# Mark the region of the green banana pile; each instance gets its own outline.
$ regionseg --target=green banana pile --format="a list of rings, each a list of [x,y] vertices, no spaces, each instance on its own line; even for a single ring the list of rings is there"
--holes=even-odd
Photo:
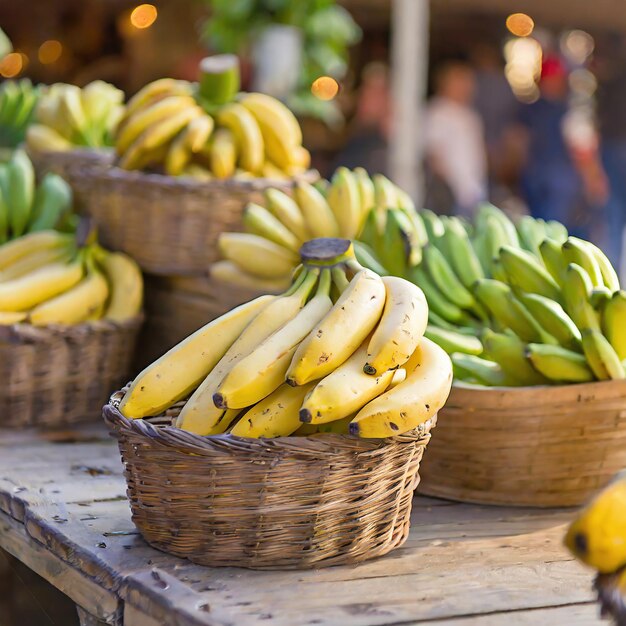
[[[31,123],[35,107],[39,97],[39,89],[33,85],[29,79],[22,79],[18,81],[14,80],[4,81],[0,86],[0,146],[7,148],[16,148],[24,139],[27,127]]]
[[[467,383],[495,386],[518,386],[573,383],[624,378],[626,374],[622,361],[626,358],[626,291],[621,290],[617,274],[602,251],[591,243],[568,235],[564,226],[557,222],[546,222],[525,216],[515,225],[503,212],[491,205],[486,204],[479,209],[473,226],[456,217],[440,217],[428,211],[420,211],[430,241],[423,249],[423,262],[408,272],[408,277],[423,289],[429,304],[429,325],[425,334],[451,354],[456,379]]]
[[[33,165],[24,150],[15,150],[7,163],[0,164],[0,244],[28,233],[53,229],[59,227],[70,226],[73,218],[71,213],[72,205],[72,190],[65,180],[53,173],[47,173],[37,186]]]
[[[43,87],[35,111],[34,122],[26,130],[26,144],[32,151],[66,151],[79,146],[99,148],[113,145],[113,134],[123,113],[124,93],[112,85],[98,79],[82,88],[74,85],[59,83]]]
[[[293,270],[299,262],[299,249],[304,242],[313,238],[342,237],[354,240],[356,257],[362,265],[382,275],[393,274],[403,276],[405,266],[419,263],[421,246],[426,242],[426,231],[408,195],[382,175],[371,176],[362,168],[348,169],[340,166],[335,173],[331,182],[321,181],[312,185],[305,182],[296,183],[293,198],[278,189],[268,189],[265,193],[265,207],[252,203],[245,208],[243,216],[244,233],[227,232],[220,235],[219,246],[223,259],[211,267],[211,275],[220,280],[244,287],[280,291],[289,284]],[[409,261],[404,261],[405,253]]]

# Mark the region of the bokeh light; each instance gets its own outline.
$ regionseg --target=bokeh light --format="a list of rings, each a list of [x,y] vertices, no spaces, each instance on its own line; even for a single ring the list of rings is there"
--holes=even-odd
[[[563,34],[560,41],[561,52],[572,61],[577,64],[583,64],[593,52],[595,46],[595,42],[592,36],[587,32],[580,30],[572,30]]]
[[[151,4],[141,4],[133,9],[130,15],[130,22],[135,28],[142,29],[148,28],[156,21],[158,14],[157,8]]]
[[[57,40],[47,40],[41,44],[38,50],[38,58],[41,64],[52,64],[60,59],[63,49],[62,44]]]
[[[540,75],[542,58],[542,48],[538,41],[531,37],[511,39],[504,44],[504,55],[506,60],[505,75],[516,97],[520,100],[526,102],[535,101],[539,96],[537,81]]]
[[[597,88],[597,80],[593,73],[587,69],[583,68],[578,68],[571,73],[569,77],[569,84],[573,92],[581,94],[589,98],[592,97]]]
[[[5,78],[13,78],[19,75],[25,67],[24,58],[25,56],[18,52],[13,52],[8,54],[0,60],[0,75]]]
[[[318,77],[312,84],[311,91],[313,95],[322,100],[331,100],[336,97],[339,90],[339,84],[334,78],[327,76]]]
[[[506,20],[506,28],[514,35],[520,37],[526,37],[532,34],[534,27],[534,22],[531,17],[523,13],[515,13],[508,16]]]

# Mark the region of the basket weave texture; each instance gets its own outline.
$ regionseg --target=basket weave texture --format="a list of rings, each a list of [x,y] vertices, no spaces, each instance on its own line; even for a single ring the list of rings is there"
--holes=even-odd
[[[551,387],[537,387],[492,389],[455,385],[445,407],[440,413],[437,436],[429,448],[428,458],[422,470],[423,480],[419,490],[426,494],[462,501],[489,504],[545,507],[581,505],[626,465],[626,380]]]
[[[119,413],[113,402],[103,408],[105,421],[117,439],[123,461],[133,519],[145,540],[153,547],[205,566],[238,566],[256,569],[301,569],[353,563],[380,556],[401,545],[408,536],[413,492],[419,481],[418,468],[436,418],[407,435],[384,440],[367,440],[345,435],[326,434],[317,436],[268,439],[249,439],[225,435],[203,437],[169,426],[158,425],[172,420],[128,420]]]
[[[98,418],[103,403],[120,383],[128,379],[135,344],[142,318],[138,317],[122,323],[104,320],[73,326],[36,327],[25,324],[0,327],[0,427],[58,427]]]
[[[113,167],[106,169],[87,168],[83,175],[83,182],[91,188],[85,207],[86,213],[93,217],[98,225],[101,240],[108,247],[123,251],[133,257],[146,272],[161,275],[206,274],[210,265],[218,259],[217,239],[223,231],[242,231],[241,219],[244,206],[249,202],[262,202],[262,192],[270,186],[290,192],[293,182],[262,179],[201,181],[185,177],[176,177],[132,171]],[[311,172],[305,179],[314,181],[318,174]]]

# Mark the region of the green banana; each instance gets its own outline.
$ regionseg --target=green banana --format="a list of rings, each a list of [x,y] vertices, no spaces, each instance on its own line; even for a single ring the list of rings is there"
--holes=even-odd
[[[445,231],[444,227],[438,215],[429,209],[421,209],[419,212],[425,227],[429,241],[433,241],[440,237],[442,237]]]
[[[604,285],[612,292],[618,291],[620,288],[620,283],[618,275],[611,263],[602,250],[592,243],[590,242],[585,242],[593,255],[600,269]]]
[[[590,302],[592,306],[600,315],[606,305],[611,299],[612,295],[612,291],[603,285],[603,286],[594,287],[590,295]]]
[[[359,240],[368,245],[374,252],[379,260],[381,257],[381,253],[384,252],[384,242],[383,238],[384,230],[384,225],[386,225],[386,215],[380,216],[374,208],[366,214],[359,238]]]
[[[626,291],[621,290],[614,293],[610,301],[605,305],[602,317],[602,329],[604,334],[618,355],[621,361],[626,359]]]
[[[480,355],[483,351],[483,346],[480,340],[475,336],[471,336],[454,331],[440,328],[429,324],[426,329],[424,335],[429,339],[436,343],[449,354],[455,352],[476,355]]]
[[[468,235],[460,220],[454,217],[450,217],[445,223],[445,232],[444,237],[447,241],[447,247],[450,251],[450,262],[456,274],[467,289],[471,289],[474,283],[478,280],[485,277],[483,269],[471,243]]]
[[[515,386],[517,383],[508,376],[498,363],[473,355],[461,353],[454,353],[450,355],[452,361],[454,374],[455,378],[469,382],[476,381],[480,384],[488,386]]]
[[[563,287],[567,268],[567,263],[562,253],[561,245],[551,239],[546,239],[539,245],[540,255],[545,267],[556,283]]]
[[[382,239],[382,246],[379,252],[381,262],[389,271],[393,275],[403,277],[406,273],[412,246],[409,236],[394,211],[390,210],[386,212],[386,224]]]
[[[424,258],[429,274],[435,284],[446,297],[462,308],[471,309],[475,303],[475,299],[472,294],[463,284],[454,272],[441,251],[433,245],[429,244],[423,250]]]
[[[593,287],[604,286],[603,276],[599,265],[591,249],[587,246],[587,242],[571,236],[562,244],[562,251],[564,259],[568,264],[572,263],[577,264],[585,270],[589,276]]]
[[[8,164],[8,195],[7,200],[10,211],[9,219],[13,237],[18,237],[25,232],[29,220],[35,189],[35,175],[33,166],[29,158],[23,150],[17,150],[13,155]]]
[[[585,356],[591,369],[598,380],[623,379],[626,375],[620,359],[618,355],[607,339],[600,331],[589,329],[582,330],[582,343]]]
[[[517,229],[522,247],[536,256],[540,257],[540,245],[546,238],[546,229],[542,224],[530,216],[523,216],[518,222]]]
[[[422,266],[418,266],[409,271],[409,279],[421,288],[424,292],[430,309],[445,320],[452,323],[461,323],[465,318],[464,311],[455,303],[450,301],[446,296],[442,294],[426,272]]]
[[[429,309],[428,316],[429,324],[436,327],[444,330],[448,330],[465,335],[476,336],[477,329],[474,327],[461,326],[450,323],[431,309]]]
[[[393,183],[386,177],[380,174],[375,174],[372,178],[374,189],[374,196],[375,206],[378,211],[383,212],[390,209],[397,208],[398,204],[397,189]]]
[[[528,293],[535,293],[556,301],[560,301],[562,297],[561,291],[558,285],[551,276],[538,261],[536,257],[521,249],[510,246],[503,246],[500,252],[500,260],[509,279],[509,284],[519,288]]]
[[[499,208],[489,203],[483,203],[478,208],[476,216],[476,226],[478,230],[482,230],[486,228],[486,223],[490,217],[499,222],[504,232],[503,238],[506,239],[505,243],[514,246],[519,247],[520,244],[517,231],[514,224],[506,214]]]
[[[300,246],[300,241],[282,222],[269,211],[263,207],[255,203],[249,203],[244,209],[242,219],[243,224],[248,232],[265,238],[277,244],[298,253]]]
[[[2,185],[0,185],[0,244],[4,243],[8,240],[9,236],[9,208],[6,197],[4,189]]]
[[[588,366],[586,358],[582,355],[559,346],[530,343],[527,348],[527,357],[534,368],[547,378],[555,382],[564,383],[577,383],[594,381],[594,373]]]
[[[385,276],[390,275],[388,271],[378,260],[372,249],[365,243],[355,240],[353,243],[354,252],[357,260],[361,265],[373,271],[380,276]]]
[[[53,173],[47,173],[36,190],[28,231],[33,232],[44,230],[49,230],[55,228],[63,215],[71,210],[72,206],[72,191],[70,187],[63,178]]]
[[[555,220],[548,220],[546,223],[546,233],[547,237],[559,244],[564,243],[567,239],[569,235],[566,227],[561,223]]]
[[[581,331],[587,328],[596,330],[600,330],[600,326],[598,316],[591,304],[589,299],[593,288],[588,274],[580,265],[576,264],[570,263],[567,268],[563,290],[566,311]]]
[[[491,278],[499,281],[504,283],[508,283],[508,276],[500,259],[501,258],[494,258],[491,263],[490,271],[491,273]]]
[[[485,221],[485,237],[484,244],[487,249],[488,257],[491,261],[495,258],[499,258],[501,248],[504,246],[509,245],[509,241],[506,228],[502,222],[492,215],[488,215]]]

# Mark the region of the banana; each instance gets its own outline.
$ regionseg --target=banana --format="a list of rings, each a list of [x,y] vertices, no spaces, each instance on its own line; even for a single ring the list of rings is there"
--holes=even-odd
[[[96,249],[95,254],[96,261],[105,274],[109,287],[109,297],[102,316],[113,321],[123,321],[137,316],[141,310],[143,298],[143,280],[140,268],[135,261],[123,253],[109,252],[102,249]]]
[[[356,167],[353,171],[359,191],[362,216],[362,220],[363,222],[368,212],[375,207],[375,190],[374,183],[365,169],[361,167]]]
[[[290,109],[277,99],[262,93],[250,93],[241,95],[241,102],[255,117],[259,123],[266,127],[273,128],[276,134],[285,138],[290,145],[295,146],[302,144],[302,133],[298,121]]]
[[[287,292],[272,302],[253,319],[215,365],[189,399],[181,412],[177,421],[177,427],[202,435],[215,434],[224,427],[224,419],[230,417],[213,403],[213,396],[224,378],[236,364],[248,356],[264,341],[296,317],[301,310],[317,280],[317,272],[311,272],[301,275]]]
[[[445,330],[449,330],[466,335],[476,335],[476,328],[472,327],[465,327],[452,324],[430,309],[428,315],[429,321],[429,325]]]
[[[444,235],[445,229],[438,215],[432,211],[427,209],[421,209],[419,212],[425,227],[429,241],[433,242]]]
[[[222,260],[211,265],[210,270],[210,276],[220,281],[244,288],[245,289],[259,292],[276,293],[283,291],[289,286],[289,277],[287,276],[275,279],[262,279],[246,272],[238,265],[232,261]]]
[[[0,326],[3,326],[17,324],[23,322],[27,319],[28,315],[26,312],[0,312]]]
[[[186,397],[209,373],[247,326],[263,309],[276,300],[277,296],[264,295],[234,309],[201,328],[171,349],[156,361],[142,371],[134,380],[120,404],[120,412],[128,418],[140,418],[157,415],[179,400]]]
[[[571,236],[562,244],[562,253],[566,263],[572,263],[577,264],[585,270],[589,276],[593,287],[604,286],[603,276],[599,265],[591,249],[587,246],[587,242]]]
[[[500,249],[500,260],[509,279],[509,284],[526,292],[538,294],[555,301],[560,301],[562,297],[561,291],[558,285],[552,277],[543,267],[534,256],[520,249],[505,245]]]
[[[184,131],[187,144],[189,147],[192,153],[198,153],[205,147],[214,129],[214,121],[211,116],[204,114],[191,121]]]
[[[273,181],[280,181],[289,180],[290,177],[283,171],[270,161],[265,160],[262,167],[261,174],[262,177]]]
[[[482,338],[486,357],[499,364],[505,374],[516,380],[522,385],[540,385],[545,384],[549,381],[535,369],[531,365],[526,356],[527,345],[513,334],[495,333],[487,328],[483,332]]]
[[[359,188],[356,177],[350,170],[344,167],[339,167],[333,176],[327,195],[327,200],[339,226],[339,231],[341,236],[352,240],[360,232],[362,225],[362,217],[363,213],[361,205],[361,200]]]
[[[354,253],[357,260],[362,266],[373,271],[380,276],[387,276],[389,272],[379,261],[373,251],[368,245],[356,240],[353,241]]]
[[[306,396],[299,411],[300,422],[317,424],[331,422],[348,416],[359,410],[369,402],[384,392],[392,381],[395,372],[388,370],[382,370],[378,376],[369,375],[363,372],[363,364],[367,357],[368,349],[366,341],[341,365],[315,385]]]
[[[41,303],[51,299],[76,285],[83,278],[83,269],[81,261],[76,261],[69,264],[58,262],[41,267],[26,275],[13,280],[0,283],[0,311],[12,312],[17,311],[26,311]]]
[[[453,366],[454,374],[455,378],[463,381],[481,385],[494,387],[509,386],[519,386],[519,381],[511,378],[507,375],[499,364],[493,361],[473,355],[469,355],[464,353],[452,353],[450,356]]]
[[[480,340],[475,336],[470,336],[457,332],[436,327],[437,326],[428,325],[425,330],[424,336],[437,344],[445,350],[448,354],[455,353],[462,353],[474,355],[480,355],[483,351],[483,346]]]
[[[304,217],[297,203],[289,196],[283,192],[277,189],[270,188],[265,191],[265,197],[268,210],[292,232],[299,240],[304,242],[311,238],[309,234],[306,226]]]
[[[302,212],[307,230],[313,238],[326,237],[339,237],[340,233],[339,225],[335,216],[325,197],[313,186],[305,182],[300,181],[296,183],[295,192],[295,198]]]
[[[222,233],[219,238],[218,245],[220,252],[225,259],[235,262],[246,271],[256,276],[273,279],[290,275],[292,271],[298,262],[298,256],[293,252],[267,239],[256,235],[245,233]]]
[[[32,324],[38,326],[53,324],[77,324],[88,320],[92,315],[103,307],[108,297],[109,291],[107,282],[100,270],[96,268],[92,258],[88,255],[86,261],[86,276],[74,286],[66,291],[41,303],[30,311],[29,319]]]
[[[236,139],[240,165],[244,170],[256,174],[260,173],[264,160],[264,142],[260,127],[252,113],[242,104],[232,102],[224,106],[219,110],[216,120],[218,124],[231,130]]]
[[[398,276],[405,276],[408,267],[417,265],[417,263],[410,263],[409,258],[414,248],[406,222],[406,216],[399,211],[395,210],[390,210],[386,212],[386,223],[379,250],[379,256],[382,264],[388,269],[391,274]]]
[[[406,365],[407,375],[405,381],[374,399],[360,410],[350,424],[350,433],[364,438],[383,438],[414,429],[435,415],[444,405],[450,392],[452,381],[452,368],[450,359],[443,349],[424,337],[414,354]]]
[[[33,232],[53,229],[59,222],[64,214],[70,212],[72,208],[73,200],[72,189],[64,179],[53,173],[49,172],[43,178],[35,193],[28,229],[29,232]]]
[[[382,314],[386,296],[385,285],[380,277],[369,270],[363,269],[358,272],[336,302],[332,309],[299,345],[287,372],[286,379],[289,384],[300,385],[326,376],[349,358],[375,327]]]
[[[626,292],[621,290],[614,293],[609,303],[607,303],[604,309],[602,319],[602,329],[606,337],[622,361],[626,358]]]
[[[384,234],[386,227],[386,219],[387,215],[379,216],[375,209],[371,209],[366,215],[360,232],[358,240],[368,245],[379,259],[385,254],[384,243]]]
[[[558,244],[564,243],[567,239],[569,235],[566,227],[561,223],[555,220],[548,220],[546,223],[546,233],[547,237],[551,239]]]
[[[87,142],[85,133],[87,126],[87,122],[81,99],[81,89],[74,85],[63,84],[58,99],[58,108],[59,114],[65,121],[67,127],[71,129],[71,138],[74,143],[85,145]]]
[[[9,221],[10,211],[7,198],[8,198],[6,180],[6,167],[0,166],[0,245],[5,244],[9,238]]]
[[[51,248],[35,249],[30,253],[22,257],[17,261],[0,272],[0,282],[4,282],[15,279],[28,274],[37,269],[50,264],[58,262],[69,261],[71,257],[72,253],[69,245],[64,245]]]
[[[301,243],[295,235],[286,227],[275,216],[262,206],[254,203],[249,203],[244,209],[242,219],[244,226],[249,233],[265,238],[275,243],[296,253],[300,250]]]
[[[578,353],[555,345],[535,344],[531,343],[527,347],[527,357],[534,368],[540,373],[550,380],[561,383],[577,383],[594,381],[594,374],[588,365],[585,357]]]
[[[35,123],[28,126],[26,133],[26,143],[28,148],[36,152],[49,152],[66,151],[72,149],[72,143],[68,140],[52,127],[42,124]]]
[[[531,216],[524,216],[518,221],[517,229],[522,247],[534,255],[540,257],[540,245],[547,237],[545,226]]]
[[[508,284],[509,279],[500,258],[493,258],[488,266],[490,270],[492,278],[506,284]]]
[[[35,175],[33,166],[29,158],[23,150],[17,150],[13,155],[7,166],[8,186],[8,192],[6,200],[9,208],[9,221],[13,237],[18,237],[25,232],[31,212],[35,188]]]
[[[567,268],[563,290],[565,302],[565,309],[579,329],[590,328],[596,330],[600,330],[598,315],[592,306],[589,299],[592,291],[592,285],[591,280],[588,274],[580,265],[570,263]]]
[[[449,322],[458,324],[462,323],[465,314],[463,310],[455,303],[449,300],[446,296],[442,294],[426,272],[423,267],[419,266],[409,271],[409,279],[423,290],[429,305],[430,310]]]
[[[388,276],[382,278],[386,293],[384,306],[381,318],[367,346],[367,357],[362,366],[364,372],[370,376],[379,375],[387,371],[403,365],[412,355],[425,331],[428,319],[428,305],[423,292],[420,288],[406,280],[398,277]]]
[[[483,202],[478,208],[475,221],[477,230],[481,231],[485,229],[487,219],[490,217],[498,221],[504,230],[503,241],[506,240],[503,245],[510,245],[516,247],[520,247],[520,242],[517,229],[509,217],[499,208],[487,202]]]
[[[236,364],[225,376],[212,398],[218,408],[243,408],[256,403],[271,393],[283,383],[293,357],[299,345],[306,345],[304,339],[315,330],[333,307],[329,294],[331,279],[330,270],[323,270],[316,295],[310,300],[294,318],[258,345],[256,349]]]
[[[0,271],[5,269],[23,257],[37,250],[55,248],[70,243],[71,236],[52,230],[47,230],[34,233],[30,233],[4,244],[0,248]]]
[[[185,130],[183,130],[176,136],[168,147],[165,158],[164,167],[166,173],[171,176],[180,176],[192,159],[191,149],[188,145]]]
[[[580,351],[581,347],[581,334],[579,329],[560,304],[543,296],[535,294],[520,294],[520,299],[530,313],[544,330],[555,338],[559,344],[571,350]]]
[[[395,186],[386,176],[379,174],[375,174],[372,179],[374,185],[375,201],[375,207],[378,212],[384,212],[390,209],[398,208],[398,199]]]
[[[167,97],[178,96],[192,96],[192,89],[191,84],[184,81],[167,78],[154,80],[139,91],[128,101],[124,115],[120,123],[122,124],[139,112],[142,109],[153,102]]]
[[[211,171],[217,178],[222,179],[230,177],[235,173],[237,157],[237,149],[234,136],[231,131],[225,128],[219,128],[213,133],[213,138],[206,150],[209,164]]]
[[[564,282],[568,263],[566,262],[562,253],[561,245],[550,239],[546,239],[539,245],[540,255],[545,267],[557,284],[562,287]]]
[[[447,240],[447,246],[450,251],[450,262],[454,271],[466,288],[471,289],[476,281],[485,277],[483,269],[471,243],[468,235],[459,218],[450,217],[445,224],[445,231],[444,236]]]
[[[429,274],[433,282],[446,297],[462,308],[472,308],[475,304],[475,300],[472,294],[461,282],[452,269],[444,256],[439,249],[431,244],[424,248],[424,257]]]
[[[620,284],[618,275],[611,263],[602,250],[590,242],[585,241],[586,247],[590,250],[596,261],[600,270],[604,285],[612,292],[618,291],[620,288]]]
[[[507,230],[502,221],[492,215],[488,215],[485,221],[484,238],[484,244],[486,248],[486,261],[490,262],[495,258],[500,258],[500,252],[503,246],[510,245]]]
[[[604,286],[599,287],[594,287],[591,292],[589,300],[593,308],[601,315],[602,312],[607,303],[611,300],[612,294],[611,290]]]
[[[596,330],[588,329],[582,330],[582,342],[584,353],[588,363],[596,378],[599,380],[622,379],[626,377],[626,373],[618,355],[609,342],[602,333]]]
[[[269,438],[289,436],[299,429],[302,424],[298,417],[298,411],[307,392],[313,387],[314,383],[300,387],[295,388],[283,383],[276,390],[245,413],[230,431],[235,436],[253,438]]]

